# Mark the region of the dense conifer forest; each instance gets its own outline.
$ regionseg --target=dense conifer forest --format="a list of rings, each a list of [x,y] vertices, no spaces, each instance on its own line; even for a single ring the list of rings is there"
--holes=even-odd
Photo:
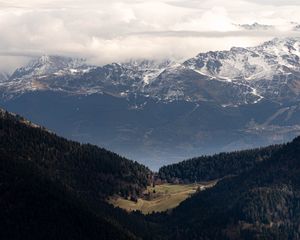
[[[87,144],[81,144],[61,138],[21,117],[1,110],[0,115],[0,239],[143,239],[147,240],[188,239],[228,239],[232,240],[245,239],[300,239],[300,137],[290,143],[263,148],[196,158],[161,168],[155,176],[161,180],[171,182],[194,182],[220,179],[215,187],[196,193],[171,211],[143,216],[140,212],[127,213],[106,203],[107,197],[114,195],[126,197],[139,196],[152,181],[154,173],[144,166],[101,148]]]
[[[6,112],[2,112],[3,116],[0,120],[0,131],[1,135],[0,142],[0,151],[10,157],[35,163],[37,167],[48,175],[53,179],[62,181],[66,186],[74,190],[80,195],[87,195],[91,194],[98,198],[103,198],[109,195],[118,194],[125,197],[131,195],[140,194],[149,183],[151,176],[151,171],[147,168],[135,162],[126,159],[116,154],[89,144],[82,144],[61,138],[52,133],[38,127],[32,127],[34,125],[19,116],[13,116]]]
[[[233,175],[237,175],[247,171],[251,169],[258,164],[270,158],[270,156],[280,149],[283,146],[279,145],[276,145],[268,147],[234,152],[228,153],[223,153],[217,154],[210,156],[204,156],[191,159],[183,161],[179,163],[166,166],[159,169],[158,176],[161,180],[165,180],[171,183],[179,181],[180,182],[196,182],[212,180],[219,179],[228,176]]]
[[[166,222],[165,234],[171,239],[284,239],[300,239],[300,233],[300,143],[300,137],[287,145],[283,145],[277,150],[267,159],[261,163],[256,165],[251,169],[231,178],[227,178],[219,182],[215,187],[199,193],[190,198],[184,202],[169,215],[160,215],[160,222]]]
[[[148,168],[101,148],[87,144],[82,144],[64,139],[40,127],[33,124],[21,117],[1,110],[0,115],[0,150],[1,170],[0,199],[2,224],[1,231],[5,239],[31,239],[53,239],[53,236],[60,236],[54,239],[113,239],[129,239],[136,238],[126,229],[131,228],[137,232],[146,233],[140,214],[130,216],[122,210],[114,208],[106,203],[105,199],[109,196],[115,194],[125,197],[133,195],[139,195],[149,183],[152,173]],[[27,235],[32,231],[33,236]]]
[[[0,204],[1,208],[0,215],[0,239],[68,239],[72,240],[91,239],[106,239],[135,239],[134,235],[125,230],[116,223],[108,221],[103,217],[90,210],[85,204],[77,199],[71,192],[66,190],[60,183],[52,181],[45,177],[34,164],[13,159],[9,156],[1,154],[0,175],[0,180],[1,184],[0,189]]]

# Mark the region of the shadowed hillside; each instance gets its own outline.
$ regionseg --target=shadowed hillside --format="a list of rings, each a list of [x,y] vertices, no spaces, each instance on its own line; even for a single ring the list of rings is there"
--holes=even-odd
[[[299,220],[300,214],[300,138],[296,138],[293,142],[283,146],[270,156],[268,160],[256,165],[251,169],[237,176],[220,181],[215,187],[199,193],[190,198],[177,207],[170,216],[161,216],[167,227],[164,233],[169,239],[299,239],[300,235],[300,224]]]
[[[61,138],[50,132],[20,117],[1,110],[0,115],[0,147],[1,169],[0,200],[1,210],[0,214],[2,221],[1,228],[4,239],[26,239],[29,235],[31,239],[131,239],[135,237],[126,228],[131,228],[137,232],[144,227],[138,216],[128,216],[125,212],[111,207],[103,201],[110,195],[117,194],[124,197],[139,194],[147,187],[151,174],[150,170],[139,164],[121,157],[113,153],[88,144],[83,145]]]

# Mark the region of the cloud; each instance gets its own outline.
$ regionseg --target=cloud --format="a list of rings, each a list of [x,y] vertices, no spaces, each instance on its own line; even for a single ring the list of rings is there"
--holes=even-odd
[[[284,6],[293,6],[298,5],[299,7],[300,3],[298,0],[246,0],[250,2],[254,2],[265,5]]]
[[[30,57],[45,54],[52,54],[87,57],[91,61],[98,64],[103,64],[113,61],[122,61],[132,58],[164,58],[168,57],[181,58],[191,57],[201,51],[227,49],[233,46],[250,46],[276,36],[286,36],[291,34],[290,22],[300,22],[300,5],[299,1],[263,0],[233,0],[229,1],[215,0],[158,0],[151,1],[141,0],[113,0],[109,1],[99,0],[10,0],[0,1],[0,27],[1,31],[0,46],[0,69],[12,69],[18,64],[23,63],[24,56]],[[278,26],[273,31],[264,32],[243,31],[232,23],[250,23],[254,22]],[[13,58],[18,59],[14,65]]]

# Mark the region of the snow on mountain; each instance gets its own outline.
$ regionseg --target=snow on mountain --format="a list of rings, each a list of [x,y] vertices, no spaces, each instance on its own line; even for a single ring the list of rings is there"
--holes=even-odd
[[[290,93],[292,97],[299,97],[299,85],[298,81],[300,74],[300,38],[276,38],[256,47],[244,48],[238,48],[234,47],[227,51],[222,51],[201,53],[194,58],[188,60],[183,64],[189,68],[213,78],[224,81],[247,85],[253,89],[253,93],[263,97],[267,97],[272,99],[286,97]]]
[[[297,22],[292,21],[292,22],[289,23],[291,27],[291,30],[294,31],[299,31],[300,29],[300,24]]]
[[[233,24],[236,26],[240,28],[240,29],[254,31],[252,30],[260,31],[271,30],[275,28],[274,26],[270,25],[268,25],[260,24],[256,22],[252,24]]]
[[[300,29],[300,24],[297,22],[289,22],[284,24],[278,25],[272,25],[262,24],[255,22],[251,24],[232,24],[236,27],[241,30],[254,31],[265,31],[276,30],[295,31],[299,31]]]
[[[79,59],[67,57],[57,56],[49,56],[45,55],[38,58],[33,59],[27,66],[20,68],[15,71],[11,77],[12,79],[21,78],[25,78],[40,77],[49,75],[54,74],[65,74],[70,73],[70,74],[74,73],[88,71],[89,67],[84,59]]]
[[[12,75],[8,81],[0,84],[4,97],[10,98],[28,91],[45,90],[64,91],[79,94],[89,94],[106,92],[110,94],[124,97],[129,93],[140,91],[161,73],[164,69],[173,64],[173,62],[169,60],[153,61],[155,60],[133,60],[123,63],[114,63],[101,66],[95,66],[87,65],[84,59],[78,59],[56,56],[43,56],[30,62],[27,66],[17,69]]]
[[[175,64],[173,61],[167,59],[165,60],[156,61],[154,60],[132,60],[126,63],[122,64],[125,67],[132,70],[134,72],[138,74],[139,74],[138,78],[142,79],[142,85],[147,85],[150,83],[157,77],[168,67]]]
[[[8,80],[9,78],[9,74],[8,74],[4,72],[0,72],[0,82],[4,82]]]
[[[293,30],[296,31],[300,31],[300,24],[296,24],[298,25],[294,26]]]
[[[222,79],[231,81],[244,79],[245,80],[258,80],[264,78],[271,79],[276,74],[292,71],[300,71],[300,65],[299,61],[300,53],[300,39],[296,38],[288,38],[282,39],[276,38],[271,41],[266,42],[259,46],[248,48],[240,48],[234,47],[227,51],[222,51],[202,53],[195,57],[186,61],[184,65],[188,67],[204,74]]]
[[[35,58],[29,62],[26,66],[16,69],[10,77],[4,82],[0,82],[0,87],[2,90],[2,96],[5,98],[10,98],[16,95],[21,94],[27,91],[31,91],[49,89],[48,79],[54,76],[59,76],[61,77],[69,75],[81,75],[89,71],[95,67],[93,66],[87,65],[85,59],[79,59],[67,57],[57,56],[49,56],[45,55],[40,57]]]
[[[105,93],[120,97],[128,97],[137,95],[154,98],[160,101],[170,101],[181,100],[193,102],[204,101],[216,102],[223,106],[227,106],[256,103],[264,98],[279,101],[286,99],[298,99],[300,95],[300,85],[298,80],[300,76],[300,38],[275,38],[256,47],[242,48],[233,47],[228,51],[218,51],[202,53],[182,63],[165,60],[158,61],[152,60],[132,60],[125,63],[114,63],[103,66],[93,66],[86,64],[85,60],[54,56],[43,56],[32,61],[25,67],[16,70],[8,80],[0,82],[0,88],[4,97],[10,97],[28,91],[45,90],[62,91],[79,94]]]

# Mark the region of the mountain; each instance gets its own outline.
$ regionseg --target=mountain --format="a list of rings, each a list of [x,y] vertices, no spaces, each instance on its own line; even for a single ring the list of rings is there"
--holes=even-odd
[[[164,232],[168,239],[280,239],[298,239],[300,234],[299,229],[299,213],[300,199],[299,176],[300,166],[299,162],[300,144],[300,138],[296,138],[290,143],[284,145],[278,150],[249,170],[240,174],[222,180],[214,187],[198,193],[185,201],[170,214],[166,214],[158,215],[152,219],[166,223]]]
[[[298,23],[294,28],[293,30],[295,31],[299,31],[300,29],[300,25]]]
[[[286,30],[287,31],[292,31],[296,32],[299,31],[300,27],[300,24],[297,22],[295,22],[291,21],[293,22],[288,22],[283,25],[271,25],[263,24],[255,22],[251,24],[234,24],[232,25],[242,30],[253,31],[269,31],[278,29],[282,31],[283,30],[282,28],[283,26]]]
[[[270,25],[261,24],[256,22],[252,24],[233,24],[236,26],[244,30],[257,31],[261,31],[270,30],[274,29],[274,26]]]
[[[186,66],[221,81],[227,81],[236,84],[249,87],[252,91],[252,94],[256,96],[254,103],[264,98],[273,101],[290,101],[299,99],[299,91],[298,82],[300,67],[299,59],[300,53],[300,43],[298,38],[288,38],[282,39],[276,38],[259,46],[250,48],[233,48],[229,51],[210,52],[199,55],[185,62]]]
[[[84,59],[76,59],[68,57],[43,55],[43,56],[36,58],[29,62],[27,66],[18,69],[9,77],[12,79],[20,79],[41,78],[53,74],[61,75],[68,74],[72,74],[80,72],[88,71],[88,67],[86,64]]]
[[[180,180],[199,181],[215,179],[219,182],[212,188],[196,193],[171,211],[144,216],[139,213],[127,213],[105,203],[106,198],[113,195],[130,196],[138,195],[151,181],[154,175],[146,167],[103,149],[87,144],[81,144],[59,137],[48,130],[17,115],[0,110],[0,207],[0,235],[1,239],[128,239],[159,239],[163,240],[174,239],[299,239],[300,173],[299,155],[300,151],[300,137],[296,138],[291,143],[264,148],[197,158],[163,168],[156,177],[168,171]]]
[[[2,149],[5,149],[5,155],[21,158],[28,159],[44,170],[52,179],[60,179],[71,188],[76,190],[79,194],[96,188],[98,193],[96,198],[103,198],[114,193],[120,193],[121,195],[128,196],[134,194],[138,194],[148,185],[147,176],[151,175],[151,171],[136,162],[131,161],[106,150],[89,144],[80,144],[76,142],[68,141],[42,129],[36,125],[34,125],[21,117],[8,114],[1,110],[1,131],[2,129],[1,143]],[[88,197],[85,192],[84,197]]]
[[[168,101],[181,100],[194,102],[209,101],[224,105],[239,105],[256,103],[264,98],[276,101],[293,100],[298,99],[299,89],[297,81],[300,69],[299,59],[300,53],[300,44],[298,38],[277,38],[256,47],[242,48],[233,47],[228,51],[222,51],[202,53],[181,63],[176,63],[168,60],[160,61],[143,60],[109,64],[101,67],[87,65],[83,59],[77,59],[55,56],[43,56],[32,61],[25,67],[18,69],[10,76],[9,80],[1,84],[3,94],[43,90],[62,91],[75,94],[105,93],[127,98],[133,95],[140,95],[147,98],[151,98],[161,101]]]
[[[135,162],[126,159],[116,154],[89,144],[81,144],[64,139],[45,129],[19,116],[0,110],[0,155],[1,161],[0,172],[1,184],[0,188],[1,222],[1,239],[26,239],[29,233],[32,239],[46,238],[73,239],[136,239],[135,234],[141,232],[148,234],[142,227],[142,222],[139,216],[130,216],[124,212],[107,204],[105,199],[115,194],[126,197],[133,196],[139,196],[150,183],[152,173],[145,167]],[[131,231],[136,231],[134,235]]]
[[[80,95],[106,92],[107,93],[125,97],[130,93],[141,89],[160,73],[166,67],[172,63],[168,60],[163,61],[137,60],[133,60],[126,63],[113,63],[101,67],[87,64],[86,60],[57,56],[44,56],[35,58],[26,66],[18,69],[10,76],[9,81],[2,83],[0,87],[3,89],[4,98],[12,98],[26,92],[46,90],[59,91]]]
[[[297,22],[292,21],[291,23],[290,21],[291,28],[292,26],[292,31],[296,31],[296,32],[300,30],[300,24]]]
[[[193,102],[206,101],[215,102],[222,105],[239,105],[256,103],[264,98],[275,101],[297,100],[300,92],[297,80],[299,76],[300,66],[299,62],[300,50],[299,38],[287,38],[281,39],[277,38],[256,47],[246,48],[232,48],[228,51],[222,51],[202,53],[182,63],[176,63],[169,61],[150,61],[144,60],[110,64],[100,67],[87,65],[83,59],[77,59],[55,56],[43,56],[32,61],[25,67],[16,70],[9,79],[1,84],[3,94],[11,94],[21,92],[44,90],[62,91],[75,94],[105,93],[127,98],[133,95],[139,95],[162,101],[184,100]]]
[[[221,179],[230,176],[240,175],[252,169],[258,165],[262,162],[267,160],[283,147],[282,145],[267,146],[269,147],[247,150],[239,151],[227,153],[222,153],[209,156],[204,156],[182,161],[178,163],[165,166],[160,168],[157,177],[162,180],[170,183],[179,182],[186,182],[190,183],[197,182],[209,181],[217,179]]]
[[[58,76],[62,77],[68,75],[81,75],[84,73],[89,71],[92,67],[92,66],[86,64],[85,59],[77,59],[68,57],[56,56],[49,56],[45,55],[40,57],[39,57],[32,60],[25,66],[15,70],[8,78],[5,82],[0,83],[0,86],[5,89],[3,92],[3,96],[6,98],[10,98],[19,94],[29,91],[35,91],[47,89],[52,89],[47,83],[46,78],[52,76]]]
[[[5,155],[1,146],[1,156],[0,173],[1,185],[0,204],[1,208],[0,215],[1,230],[0,235],[1,239],[73,239],[134,239],[134,236],[117,225],[110,222],[96,214],[92,211],[72,194],[66,190],[62,185],[50,180],[35,166],[29,160],[23,161],[10,155]]]
[[[90,65],[86,60],[55,56],[45,56],[35,59],[25,67],[18,69],[5,81],[0,82],[0,105],[10,111],[16,112],[37,123],[45,126],[61,135],[80,142],[89,142],[120,153],[128,158],[137,159],[154,169],[166,164],[199,155],[257,147],[280,143],[291,140],[300,133],[299,77],[300,67],[299,59],[300,53],[300,42],[298,38],[277,38],[255,47],[247,48],[234,47],[229,50],[201,53],[194,57],[183,62],[144,60],[134,60],[123,63],[114,63],[101,66]]]
[[[4,72],[0,72],[0,82],[3,82],[8,80],[9,78],[9,74],[8,74]]]

